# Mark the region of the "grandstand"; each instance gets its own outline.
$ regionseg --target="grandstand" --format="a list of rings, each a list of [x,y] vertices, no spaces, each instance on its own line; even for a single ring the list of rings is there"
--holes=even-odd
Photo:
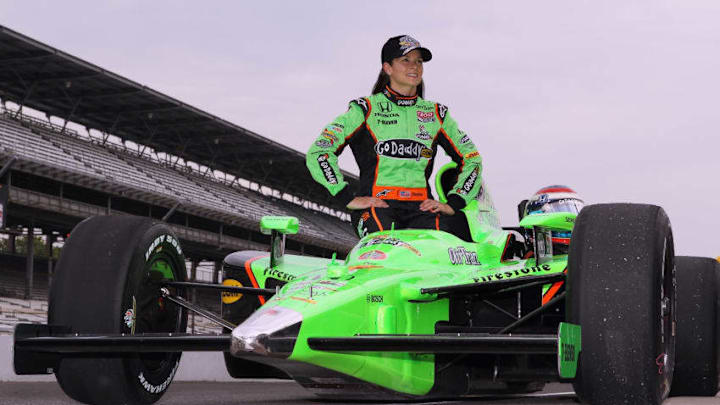
[[[10,313],[38,319],[52,274],[53,258],[39,265],[31,243],[21,255],[16,248],[16,238],[43,235],[48,251],[59,245],[77,222],[92,215],[140,215],[166,221],[180,238],[193,278],[202,278],[196,273],[209,266],[209,280],[217,280],[220,260],[229,252],[246,249],[267,250],[268,237],[259,233],[259,219],[264,215],[292,215],[300,218],[300,233],[288,237],[287,251],[329,257],[335,252],[342,258],[357,241],[344,208],[334,205],[323,188],[308,175],[303,154],[222,119],[4,27],[0,25],[0,184],[7,195],[0,236],[6,248],[0,255],[0,319],[0,334]],[[358,177],[343,173],[353,187]]]

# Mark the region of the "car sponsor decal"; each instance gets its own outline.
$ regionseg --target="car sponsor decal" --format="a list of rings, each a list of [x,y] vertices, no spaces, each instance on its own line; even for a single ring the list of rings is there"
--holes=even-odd
[[[456,189],[456,192],[461,195],[467,195],[473,187],[477,180],[479,176],[479,171],[477,166],[470,174],[463,184],[460,188]]]
[[[156,394],[164,392],[173,379],[176,372],[179,366],[179,360],[177,360],[175,364],[168,377],[159,385],[154,385],[147,381],[142,371],[138,376],[138,378],[140,383],[146,391],[152,394]]]
[[[422,158],[432,158],[432,150],[428,148],[422,143],[413,140],[403,139],[391,139],[393,140],[379,141],[375,146],[375,151],[377,155],[401,159],[414,159],[418,161]]]
[[[375,295],[370,294],[366,295],[366,303],[372,304],[377,303],[383,303],[384,301],[384,296],[382,295]]]
[[[396,120],[389,120],[377,119],[377,124],[380,125],[395,125],[399,122]]]
[[[390,113],[376,112],[372,115],[376,117],[391,118],[399,118],[401,114],[397,113]]]
[[[321,139],[317,141],[316,141],[315,145],[321,148],[329,148],[333,145],[332,144],[329,140],[325,139]]]
[[[362,243],[357,248],[361,249],[368,246],[382,245],[386,245],[397,246],[405,248],[411,251],[417,255],[417,256],[421,256],[421,253],[414,247],[408,243],[396,238],[390,237],[387,235],[379,235],[368,240]]]
[[[327,126],[323,133],[326,133],[334,137],[338,135],[336,134],[343,133],[344,129],[344,127],[337,124],[332,124],[328,126]],[[337,140],[337,138],[334,139]]]
[[[546,264],[539,266],[533,266],[520,269],[508,270],[502,271],[492,274],[485,276],[477,276],[473,278],[475,282],[485,282],[501,280],[513,277],[523,276],[537,273],[541,273],[545,271],[549,271],[552,269],[550,265]]]
[[[414,49],[421,46],[419,42],[415,39],[409,35],[405,35],[398,40],[398,42],[402,51],[405,51],[410,49]],[[403,55],[407,53],[403,52]]]
[[[291,296],[290,299],[291,299],[304,302],[311,304],[317,304],[317,301],[311,299],[303,298],[304,297]]]
[[[453,265],[480,265],[476,252],[469,251],[465,248],[461,246],[456,248],[448,248],[448,253],[450,261]]]
[[[221,301],[225,304],[231,304],[241,299],[243,295],[242,293],[227,291],[221,291]],[[243,287],[242,283],[237,280],[228,278],[228,279],[223,280],[222,285],[237,287]]]
[[[389,102],[380,102],[378,103],[379,111],[383,113],[388,113],[392,111],[393,109],[393,103]]]
[[[420,122],[426,123],[435,121],[435,116],[434,112],[429,112],[417,111],[417,120]]]
[[[373,269],[382,268],[385,266],[377,265],[355,265],[353,266],[349,266],[348,269],[349,272],[353,272],[358,270],[367,269]]]
[[[424,125],[419,125],[419,132],[415,135],[418,139],[425,140],[427,140],[426,141],[431,139],[431,135],[430,134],[426,129]]]
[[[179,255],[182,255],[183,253],[180,247],[180,244],[177,239],[170,235],[165,234],[159,236],[155,238],[146,251],[145,256],[146,262],[155,249],[158,248],[158,252],[162,250],[161,244],[165,242],[171,245],[176,250]]]
[[[361,217],[358,222],[356,229],[357,233],[360,238],[362,238],[367,235],[368,231],[367,227],[365,226],[365,222],[366,220]]]
[[[126,326],[131,329],[134,325],[135,317],[134,310],[130,307],[125,313],[123,318]]]
[[[357,258],[360,260],[385,260],[387,257],[386,253],[383,252],[378,250],[371,250],[373,251],[366,252],[362,254]]]
[[[265,276],[275,278],[284,281],[291,281],[297,278],[293,275],[273,268],[266,268],[263,273]]]
[[[336,137],[326,134],[321,135],[329,142],[331,146],[335,144],[334,143],[337,139]]]
[[[395,100],[398,106],[414,106],[417,100],[416,98],[409,99],[399,98]]]
[[[320,154],[317,159],[319,165],[325,177],[326,181],[330,184],[338,184],[337,177],[335,173],[328,160],[330,155],[326,154]]]
[[[462,136],[460,140],[460,141],[461,144],[465,144],[469,142],[470,142],[470,138],[467,134],[462,131],[459,131]]]
[[[447,107],[441,104],[437,104],[437,107],[438,115],[442,122],[443,120],[444,122],[448,109]]]
[[[135,333],[136,323],[136,311],[137,305],[136,298],[134,295],[132,298],[132,308],[129,308],[124,314],[123,319],[125,324],[130,330],[132,335],[136,334]]]
[[[357,98],[359,99],[354,100],[363,110],[366,114],[369,110],[369,108],[366,99],[362,98]]]
[[[477,151],[473,151],[473,152],[466,154],[465,157],[467,159],[473,158],[479,156],[479,152]]]

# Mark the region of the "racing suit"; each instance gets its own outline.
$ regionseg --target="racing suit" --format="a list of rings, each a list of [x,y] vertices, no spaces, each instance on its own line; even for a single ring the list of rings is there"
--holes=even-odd
[[[366,233],[389,228],[393,221],[396,228],[426,228],[453,231],[452,218],[462,215],[444,216],[418,210],[422,201],[433,198],[428,181],[439,144],[459,167],[458,181],[447,194],[448,203],[456,213],[476,196],[481,186],[482,160],[470,137],[460,130],[456,122],[450,115],[446,106],[416,97],[402,96],[386,86],[383,92],[351,101],[348,111],[326,126],[310,148],[306,156],[306,164],[313,178],[325,187],[333,197],[345,206],[356,196],[372,196],[386,201],[391,207],[352,211],[353,224],[361,237]],[[350,190],[338,166],[338,155],[349,145],[360,169],[359,190]]]

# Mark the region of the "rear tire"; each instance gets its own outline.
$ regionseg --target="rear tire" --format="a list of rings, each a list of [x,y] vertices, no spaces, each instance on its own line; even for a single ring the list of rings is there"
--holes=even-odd
[[[718,292],[718,283],[720,279],[720,264],[714,259],[698,257],[676,257],[678,294],[677,347],[675,371],[672,386],[671,396],[715,396],[718,391],[719,376],[718,359],[719,353],[717,345],[718,329],[720,313],[717,306]]]
[[[185,261],[177,239],[166,225],[156,224],[146,218],[101,216],[87,219],[76,226],[62,251],[50,292],[48,324],[67,325],[73,333],[107,334],[158,332],[185,332],[187,317],[185,311],[160,298],[158,280],[164,277],[184,282],[186,278]],[[116,356],[90,355],[62,359],[55,373],[60,386],[67,395],[78,401],[89,404],[149,404],[155,402],[164,394],[173,378],[180,361],[180,353],[144,353]]]
[[[570,245],[568,279],[568,321],[581,326],[582,341],[576,377],[573,381],[573,386],[581,401],[595,405],[629,404],[642,405],[660,405],[668,395],[674,367],[675,335],[675,298],[673,238],[669,221],[662,208],[650,205],[628,204],[604,204],[585,207],[578,216]]]

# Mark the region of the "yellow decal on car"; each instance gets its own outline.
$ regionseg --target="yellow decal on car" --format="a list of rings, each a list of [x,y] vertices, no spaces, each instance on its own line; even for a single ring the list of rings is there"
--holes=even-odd
[[[243,294],[234,292],[226,291],[221,292],[221,299],[224,304],[231,304],[241,299]],[[238,281],[234,279],[225,279],[222,284],[226,286],[243,287],[243,285]]]

